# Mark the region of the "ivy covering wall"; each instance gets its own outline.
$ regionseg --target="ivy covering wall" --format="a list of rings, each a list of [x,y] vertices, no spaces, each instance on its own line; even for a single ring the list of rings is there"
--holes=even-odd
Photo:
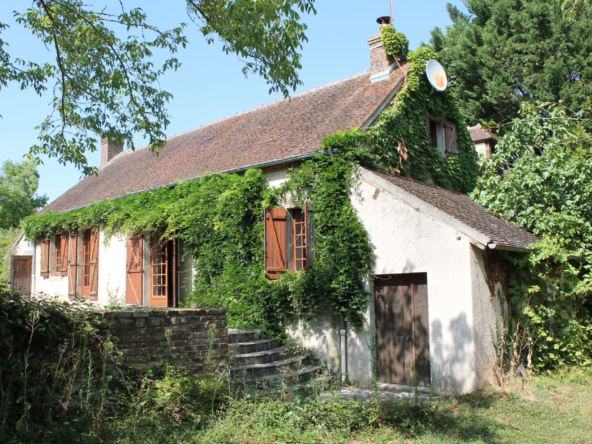
[[[461,191],[471,191],[478,175],[477,158],[470,136],[450,93],[433,91],[425,75],[425,63],[434,56],[428,49],[422,48],[408,56],[412,64],[404,84],[390,107],[383,112],[377,124],[367,133],[354,130],[327,137],[321,147],[325,153],[303,163],[290,172],[288,181],[279,189],[269,189],[262,171],[254,169],[242,174],[213,175],[202,179],[103,202],[73,211],[56,214],[48,213],[30,218],[23,223],[28,239],[38,239],[64,231],[73,231],[102,224],[107,236],[116,232],[131,233],[148,233],[155,230],[164,230],[164,238],[175,237],[182,239],[185,254],[190,254],[195,262],[196,273],[189,303],[202,307],[220,307],[229,309],[229,324],[234,327],[276,330],[290,318],[312,316],[319,311],[341,314],[354,326],[362,326],[369,299],[366,284],[371,278],[373,256],[368,234],[355,212],[351,200],[356,168],[362,163],[375,169],[394,172]],[[287,197],[296,205],[310,202],[315,235],[315,260],[306,272],[287,273],[279,280],[267,280],[265,273],[264,208],[280,205]],[[455,122],[458,129],[458,157],[444,158],[428,141],[428,115]]]
[[[479,175],[478,164],[478,156],[465,122],[450,91],[439,92],[433,89],[427,80],[425,72],[427,62],[436,57],[429,47],[422,47],[409,55],[411,66],[406,77],[406,84],[396,96],[393,105],[382,113],[379,121],[372,129],[372,146],[381,157],[383,164],[388,165],[393,172],[465,193],[472,191]],[[428,115],[434,118],[456,122],[458,138],[458,157],[450,156],[445,159],[438,150],[430,145],[428,138]]]

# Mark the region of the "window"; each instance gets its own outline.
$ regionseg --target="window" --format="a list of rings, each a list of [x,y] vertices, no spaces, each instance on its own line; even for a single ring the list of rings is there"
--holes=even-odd
[[[152,234],[150,241],[150,305],[156,307],[173,307],[178,306],[178,244],[177,239],[162,240],[161,233],[157,232]]]
[[[267,208],[265,214],[265,238],[266,246],[265,265],[268,279],[278,279],[285,271],[295,271],[306,270],[311,264],[311,226],[308,217],[309,211],[307,205],[303,208],[284,209],[280,208]]]
[[[438,129],[438,125],[436,121],[428,118],[429,122],[428,133],[430,145],[435,148],[438,149],[437,137]]]
[[[450,121],[441,120],[430,118],[428,118],[428,138],[430,145],[438,150],[443,157],[454,156],[458,156],[458,137],[456,124]]]
[[[54,268],[54,274],[58,276],[68,276],[68,233],[63,233],[55,236],[55,245]]]
[[[57,274],[61,272],[62,251],[61,248],[61,235],[59,234],[55,236],[55,273]]]
[[[306,209],[296,209],[291,210],[293,225],[293,256],[294,270],[297,271],[302,270],[307,268],[307,238]]]

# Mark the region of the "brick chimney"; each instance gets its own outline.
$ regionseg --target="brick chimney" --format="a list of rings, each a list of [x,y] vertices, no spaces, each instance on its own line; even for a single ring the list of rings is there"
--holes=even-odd
[[[390,56],[387,56],[382,41],[380,33],[367,38],[370,48],[371,72],[370,81],[373,83],[388,79],[391,72],[398,67],[397,63],[394,57]],[[376,21],[383,26],[390,26],[390,17],[381,17]]]
[[[116,146],[110,139],[106,138],[102,138],[101,145],[101,168],[105,166],[109,161],[119,154],[123,152],[123,145]]]

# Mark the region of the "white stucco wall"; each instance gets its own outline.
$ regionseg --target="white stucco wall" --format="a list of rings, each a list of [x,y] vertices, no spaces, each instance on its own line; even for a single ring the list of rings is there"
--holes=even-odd
[[[103,306],[110,305],[125,305],[126,301],[126,271],[127,249],[127,235],[115,234],[109,238],[106,237],[104,231],[101,229],[99,249],[98,303]]]
[[[369,234],[376,258],[374,269],[376,275],[411,273],[427,273],[429,314],[431,370],[434,390],[438,392],[459,393],[471,391],[479,387],[475,363],[472,271],[471,264],[472,246],[469,238],[449,225],[423,211],[423,207],[410,204],[398,196],[381,187],[360,178],[352,197],[353,204]],[[365,327],[361,332],[347,328],[347,372],[350,379],[364,386],[371,386],[373,377],[374,303],[370,297]],[[319,318],[316,322],[305,327],[301,325],[290,329],[291,337],[310,349],[315,356],[330,368],[339,368],[338,326],[327,318]],[[369,285],[368,290],[371,295],[374,289]],[[378,188],[379,194],[373,199]]]

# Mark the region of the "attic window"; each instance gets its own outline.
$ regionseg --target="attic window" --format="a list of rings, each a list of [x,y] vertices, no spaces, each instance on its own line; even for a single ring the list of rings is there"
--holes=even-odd
[[[430,145],[438,150],[443,157],[454,156],[458,156],[458,140],[457,127],[454,122],[441,120],[430,117],[428,117],[428,140]]]

